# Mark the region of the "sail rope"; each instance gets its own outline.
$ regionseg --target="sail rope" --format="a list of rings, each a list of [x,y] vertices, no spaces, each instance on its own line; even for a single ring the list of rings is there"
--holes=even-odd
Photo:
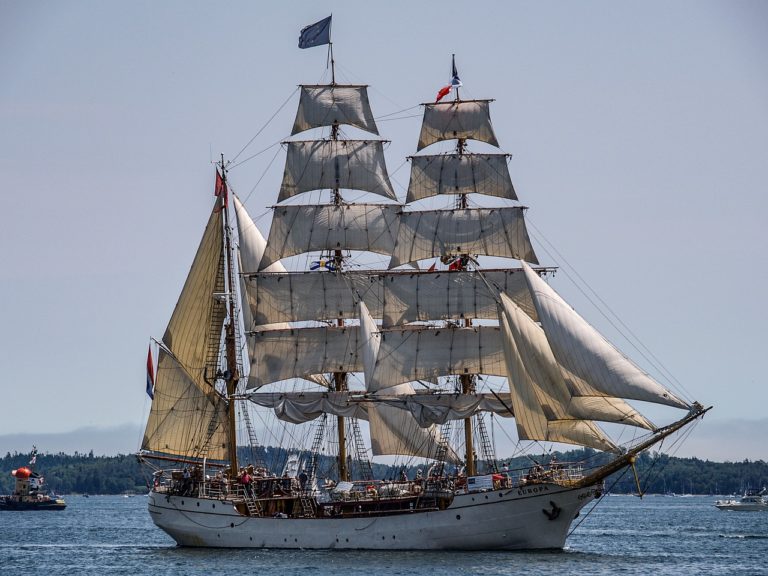
[[[232,158],[232,162],[235,162],[238,158],[253,142],[273,120],[278,114],[288,103],[299,90],[297,86],[267,121],[238,153]],[[247,160],[234,165],[229,169],[231,169],[240,165]]]
[[[570,537],[579,527],[603,501],[613,488],[623,477],[629,470],[629,467],[625,467],[623,471],[615,480],[608,489],[603,492],[598,500],[594,504],[569,531],[567,537]]]
[[[689,398],[693,397],[682,384],[641,340],[621,319],[567,260],[544,235],[528,216],[525,221],[535,230],[538,237],[542,242],[544,251],[556,262],[560,261],[566,265],[560,267],[586,299],[587,299],[618,333],[622,334],[629,344],[651,365],[664,375],[672,387]]]

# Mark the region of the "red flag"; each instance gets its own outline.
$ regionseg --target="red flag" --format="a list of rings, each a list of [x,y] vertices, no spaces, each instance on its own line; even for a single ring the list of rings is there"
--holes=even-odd
[[[223,201],[221,205],[215,209],[218,212],[223,208],[227,207],[228,203],[228,191],[227,186],[218,169],[216,171],[216,177],[215,188],[214,192],[215,196],[220,198],[223,197]]]
[[[154,391],[155,381],[154,376],[153,361],[151,351],[151,344],[148,351],[147,366],[147,372],[146,391],[150,398],[154,400]]]
[[[439,91],[436,97],[435,103],[439,102],[439,101],[451,91],[452,87],[451,85],[447,85],[447,86],[442,87]]]

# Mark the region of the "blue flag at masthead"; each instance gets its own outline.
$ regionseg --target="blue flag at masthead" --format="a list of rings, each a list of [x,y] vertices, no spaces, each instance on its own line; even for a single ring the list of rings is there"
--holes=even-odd
[[[303,28],[300,33],[298,47],[303,49],[326,44],[330,44],[330,32],[332,15],[329,17]]]

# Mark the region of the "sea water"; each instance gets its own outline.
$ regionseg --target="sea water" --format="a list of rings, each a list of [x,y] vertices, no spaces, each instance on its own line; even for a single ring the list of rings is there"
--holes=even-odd
[[[639,574],[655,576],[672,575],[768,575],[768,512],[723,512],[713,507],[715,497],[608,496],[584,509],[574,525],[565,550],[548,552],[454,552],[237,550],[180,548],[151,522],[145,496],[68,496],[66,510],[59,512],[0,512],[0,574],[79,574],[174,575],[259,574],[318,576],[348,576],[362,574],[369,576],[452,575],[510,575]]]

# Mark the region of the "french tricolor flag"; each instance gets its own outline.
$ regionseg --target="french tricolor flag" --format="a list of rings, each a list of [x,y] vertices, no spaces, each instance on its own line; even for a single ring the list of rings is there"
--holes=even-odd
[[[452,63],[451,80],[449,84],[441,88],[438,93],[435,102],[437,103],[453,89],[457,89],[463,85],[463,84],[459,77],[456,66],[455,61],[455,53],[452,57]]]
[[[147,373],[146,392],[151,399],[154,399],[154,388],[155,384],[154,373],[154,367],[151,350],[151,344],[148,351],[147,366]]]

